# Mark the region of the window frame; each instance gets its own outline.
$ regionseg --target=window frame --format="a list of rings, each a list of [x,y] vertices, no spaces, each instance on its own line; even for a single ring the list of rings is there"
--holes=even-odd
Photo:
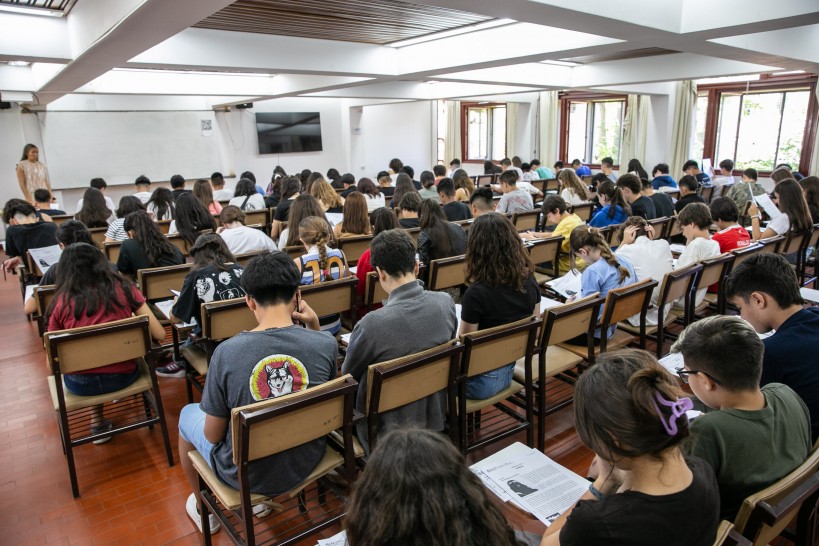
[[[723,93],[742,94],[746,93],[807,90],[809,93],[807,113],[803,135],[802,148],[799,165],[794,167],[802,175],[807,176],[810,168],[817,129],[816,119],[819,108],[816,97],[817,75],[807,74],[776,76],[771,74],[761,74],[758,81],[745,81],[699,85],[697,91],[698,96],[707,95],[707,101],[705,125],[703,136],[703,157],[710,157],[716,170],[721,159],[715,158],[719,118],[719,111]],[[759,171],[759,177],[770,177],[771,171]],[[740,176],[744,170],[735,168],[731,175]]]
[[[560,92],[558,96],[560,113],[559,153],[559,157],[567,165],[573,158],[568,158],[569,130],[570,132],[569,121],[571,102],[584,102],[588,103],[603,102],[623,102],[623,121],[626,117],[628,112],[628,95],[624,94],[602,93],[575,91],[569,92]],[[600,170],[601,166],[599,163],[587,163],[586,165],[591,169]],[[616,162],[613,166],[613,170],[619,170],[620,166],[619,161],[619,157],[615,158],[611,158]],[[622,132],[623,128],[621,124],[621,147],[622,145]]]
[[[460,106],[461,110],[460,114],[461,118],[461,163],[482,164],[486,161],[491,161],[496,165],[500,162],[492,159],[469,159],[467,154],[469,142],[468,141],[468,111],[472,108],[485,108],[502,107],[506,108],[506,116],[508,125],[508,110],[506,102],[461,102]],[[508,147],[504,136],[505,148],[504,154],[508,154]],[[508,155],[503,156],[508,158]],[[490,140],[492,136],[490,133]]]

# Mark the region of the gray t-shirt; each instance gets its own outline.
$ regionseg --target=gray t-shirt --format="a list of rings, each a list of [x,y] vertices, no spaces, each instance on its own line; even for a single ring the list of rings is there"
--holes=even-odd
[[[293,326],[257,332],[243,332],[219,345],[211,360],[200,407],[208,415],[230,419],[231,409],[321,385],[336,376],[337,341],[329,334]],[[309,474],[322,458],[325,450],[325,439],[319,439],[283,452],[252,462],[249,471],[249,481],[253,492],[272,496],[291,489]],[[231,487],[238,488],[238,471],[233,462],[232,434],[229,426],[225,439],[215,445],[211,455],[211,464],[219,478]]]
[[[533,201],[531,195],[523,189],[518,188],[511,192],[503,194],[499,202],[496,211],[502,213],[512,213],[532,211],[533,209]]]

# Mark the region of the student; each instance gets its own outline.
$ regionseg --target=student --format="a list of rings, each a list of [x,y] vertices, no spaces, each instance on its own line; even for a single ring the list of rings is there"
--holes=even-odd
[[[558,195],[549,195],[544,200],[542,206],[542,215],[545,225],[557,225],[552,232],[529,232],[521,234],[522,238],[528,240],[558,236],[565,237],[561,246],[561,255],[558,263],[560,274],[565,274],[571,269],[583,270],[587,264],[578,258],[573,261],[570,252],[570,235],[578,226],[583,225],[583,221],[575,214],[567,212],[567,203]]]
[[[98,189],[105,194],[106,192],[107,184],[104,179],[100,178],[93,178],[90,182],[90,187]],[[107,208],[108,207],[111,211],[115,210],[116,206],[111,198],[107,196],[104,197]],[[82,209],[83,201],[82,197],[78,202],[75,208],[75,212]]]
[[[218,215],[221,211],[222,207],[220,203],[214,199],[212,188],[209,181],[204,179],[198,179],[194,184],[193,191],[193,195],[208,211],[212,215]]]
[[[344,189],[345,187],[342,181],[342,177],[338,170],[334,168],[329,168],[326,174],[326,178],[330,183],[333,189]]]
[[[429,200],[424,200],[421,205],[419,213],[421,230],[418,240],[418,251],[420,263],[426,266],[431,260],[462,255],[466,251],[467,236],[463,229],[458,225],[450,223],[446,218],[442,209],[436,202]]]
[[[113,212],[107,208],[102,192],[95,188],[89,188],[84,192],[83,203],[83,207],[73,216],[76,220],[80,221],[90,229],[95,228],[109,227],[109,221],[112,217]]]
[[[12,272],[20,263],[24,263],[26,254],[29,249],[52,246],[56,245],[55,234],[58,226],[52,222],[45,222],[37,218],[36,211],[32,205],[22,200],[18,202],[11,200],[4,206],[3,212],[4,220],[9,221],[6,229],[4,249],[7,259],[2,263],[5,271]]]
[[[266,190],[269,192],[264,195],[264,208],[273,209],[277,208],[279,203],[281,202],[281,198],[284,185],[284,178],[277,178],[271,182]],[[256,184],[251,181],[255,188],[259,187],[254,185]],[[237,196],[234,193],[234,198]],[[238,183],[237,185],[237,192],[238,190]]]
[[[361,178],[358,182],[358,191],[366,198],[367,210],[368,214],[371,213],[378,208],[384,207],[386,202],[385,199],[385,195],[380,191],[379,187],[375,185],[371,179],[367,178]]]
[[[145,211],[137,211],[126,216],[124,220],[124,228],[129,237],[122,242],[117,263],[118,272],[135,278],[140,269],[178,265],[185,263],[185,258],[176,246],[170,243]]]
[[[571,164],[572,169],[574,169],[576,175],[580,177],[585,176],[591,176],[591,171],[589,167],[585,165],[583,165],[579,159],[574,159]]]
[[[589,223],[590,226],[600,228],[623,223],[628,218],[631,213],[631,208],[623,196],[622,191],[611,180],[607,180],[599,184],[597,191],[599,201],[602,206],[594,215]]]
[[[484,174],[500,174],[503,170],[502,166],[496,165],[492,160],[485,160],[484,163]],[[511,161],[510,164],[511,166]]]
[[[389,207],[396,212],[400,212],[400,208],[399,206],[404,196],[409,193],[417,193],[417,191],[410,176],[402,172],[396,178],[396,187]]]
[[[649,180],[641,179],[642,191],[642,195],[651,199],[654,205],[656,214],[658,218],[667,217],[669,218],[675,215],[674,204],[670,196],[663,192],[655,192]]]
[[[441,208],[446,216],[448,221],[452,222],[470,219],[472,217],[469,207],[456,199],[455,187],[451,178],[442,178],[439,182],[437,187]]]
[[[580,298],[584,298],[598,291],[604,299],[610,290],[634,284],[637,280],[635,271],[630,261],[624,257],[614,255],[599,230],[582,224],[572,231],[569,237],[572,258],[577,257],[583,260],[588,265],[583,271],[581,277],[581,289]],[[599,327],[594,331],[595,343],[598,343],[603,334],[610,339],[614,334],[617,325],[611,325],[604,334]],[[568,342],[577,345],[588,345],[587,335],[583,334]],[[602,306],[597,320],[602,316]]]
[[[386,198],[394,196],[395,188],[393,185],[393,180],[391,175],[386,171],[380,171],[376,177],[377,187],[381,194],[383,194],[386,204]],[[397,177],[397,174],[394,175]]]
[[[142,202],[143,205],[148,204],[147,203],[151,196],[151,192],[150,188],[151,182],[145,175],[141,175],[135,180],[136,192],[133,196],[137,198]]]
[[[640,179],[649,179],[648,175],[638,159],[634,158],[629,161],[627,168],[627,172],[636,176]]]
[[[34,191],[33,195],[34,199],[34,205],[36,209],[43,212],[49,216],[66,215],[65,211],[51,207],[52,197],[51,193],[46,189],[41,188]]]
[[[311,216],[316,216],[321,218],[330,225],[321,206],[317,199],[308,194],[301,194],[294,200],[289,212],[288,227],[283,230],[279,238],[279,242],[282,248],[302,245],[298,228],[302,220]],[[332,247],[334,240],[332,234],[328,241]],[[290,229],[291,224],[294,229]]]
[[[680,197],[675,204],[675,210],[678,214],[683,208],[689,204],[695,203],[706,204],[705,200],[701,196],[696,193],[698,189],[699,184],[694,176],[686,175],[679,180],[678,186],[679,186]]]
[[[371,226],[369,216],[367,209],[367,201],[363,194],[359,192],[353,192],[345,200],[343,211],[342,222],[335,225],[333,229],[334,236],[336,240],[344,238],[371,234]]]
[[[554,163],[553,168],[556,173],[563,169],[564,167],[564,162],[559,160],[558,160]]]
[[[228,201],[234,197],[234,193],[229,189],[225,188],[225,182],[221,173],[216,172],[211,175],[210,180],[213,190],[213,198],[217,201]]]
[[[497,212],[505,214],[512,214],[518,212],[523,212],[532,211],[534,207],[533,201],[531,195],[527,192],[517,187],[518,174],[514,171],[510,169],[505,171],[500,176],[500,189],[503,194],[496,208]]]
[[[453,339],[458,329],[454,302],[447,293],[424,290],[423,282],[416,279],[418,268],[414,240],[400,228],[382,231],[374,238],[370,247],[370,264],[377,273],[382,287],[389,295],[384,307],[370,312],[356,324],[351,336],[342,368],[342,374],[351,374],[359,383],[356,406],[359,411],[364,411],[367,397],[367,368],[373,364],[409,355],[435,347]],[[384,430],[415,425],[439,432],[444,429],[446,414],[446,392],[441,391],[426,398],[379,415],[379,429]],[[368,451],[369,447],[366,422],[362,422],[357,428],[358,436]]]
[[[466,277],[470,285],[463,294],[459,335],[507,324],[534,315],[539,315],[540,289],[534,277],[534,266],[525,247],[521,244],[518,232],[506,217],[497,213],[488,213],[477,217],[470,227],[466,251]],[[514,362],[502,368],[467,379],[466,395],[468,399],[488,399],[510,385],[515,366]]]
[[[733,521],[745,498],[775,483],[804,462],[811,449],[810,414],[804,403],[792,389],[780,383],[769,383],[760,389],[764,346],[750,324],[738,317],[717,315],[689,324],[672,347],[672,353],[682,353],[685,365],[677,371],[680,378],[702,402],[713,409],[690,422],[691,442],[684,451],[707,462],[715,472],[720,493],[720,518]]]
[[[124,219],[128,214],[138,211],[146,211],[146,207],[140,199],[134,196],[124,196],[119,200],[119,205],[115,212],[116,219],[110,223],[105,235],[105,242],[113,242],[127,240],[128,236],[124,228]]]
[[[793,176],[790,167],[781,166],[783,167],[778,167],[773,171],[771,173],[771,179],[776,183],[788,179],[793,179]]]
[[[243,211],[247,211],[264,210],[266,205],[263,197],[256,192],[255,186],[251,180],[244,178],[238,181],[236,187],[234,196],[230,199],[228,204],[239,208]]]
[[[445,436],[428,431],[409,428],[392,431],[382,436],[359,480],[355,483],[344,525],[349,546],[412,545],[505,546],[523,546],[480,480],[468,467],[463,457]],[[383,514],[400,514],[401,518],[385,518]]]
[[[658,322],[658,313],[657,302],[660,295],[661,286],[665,275],[673,270],[673,258],[669,243],[662,239],[655,239],[656,235],[652,226],[642,217],[629,217],[621,227],[621,242],[614,254],[619,258],[624,258],[632,264],[636,276],[635,281],[640,282],[649,278],[659,283],[652,291],[650,306],[646,318],[646,326],[656,326]],[[636,315],[628,319],[633,326],[640,326],[640,316]],[[669,307],[664,312],[664,317],[668,315]]]
[[[176,174],[171,176],[170,181],[171,191],[172,197],[174,201],[181,195],[187,193],[191,193],[191,190],[185,189],[185,179],[182,175]]]
[[[150,311],[142,294],[129,280],[112,270],[104,255],[97,247],[84,243],[76,243],[66,247],[60,259],[60,267],[56,275],[56,292],[46,313],[49,318],[47,330],[54,331],[98,324],[124,319],[136,315],[148,317],[150,336],[157,341],[165,339],[165,331]],[[121,390],[134,383],[140,377],[136,361],[129,360],[62,376],[65,387],[72,394],[80,396],[95,396]],[[90,426],[92,434],[99,434],[113,429],[113,421],[103,418],[103,405],[92,406]],[[94,440],[94,444],[101,444],[111,440],[110,436]]]
[[[522,170],[518,166],[514,166],[512,161],[508,158],[503,158],[500,163],[501,174],[508,171],[514,171],[517,175],[516,180],[522,180],[523,174]]]
[[[452,160],[451,160],[449,164],[450,168],[449,172],[447,174],[450,178],[454,178],[454,174],[459,170],[461,170],[461,164],[460,159],[456,158]]]
[[[687,160],[683,166],[682,170],[685,175],[693,176],[701,187],[711,187],[713,183],[709,175],[700,171],[698,162],[691,160]]]
[[[539,159],[532,159],[530,162],[531,168],[536,171],[538,175],[538,179],[542,180],[555,178],[554,172],[547,167],[542,166]]]
[[[588,188],[572,170],[566,169],[558,173],[557,177],[561,185],[561,191],[560,195],[568,205],[574,205],[589,202],[590,198]]]
[[[179,233],[184,240],[189,246],[193,246],[199,236],[201,231],[208,230],[215,232],[217,229],[216,223],[213,217],[197,198],[192,194],[188,194],[178,197],[176,204],[176,217],[171,223],[169,227],[169,234],[174,234]]]
[[[249,171],[245,171],[239,175],[239,179],[244,178],[250,179],[254,184],[257,191],[260,195],[266,195],[264,189],[258,184],[255,176],[253,172]],[[287,176],[284,171],[280,166],[275,166],[272,181],[279,180]]]
[[[277,250],[277,246],[262,230],[245,226],[246,217],[244,212],[236,206],[229,205],[224,207],[220,215],[221,226],[217,231],[221,236],[230,251],[234,256],[247,253],[265,250],[269,252]]]
[[[358,279],[356,291],[359,300],[363,300],[365,293],[367,276],[369,272],[374,271],[371,261],[371,249],[367,248],[362,254],[357,262],[355,274]],[[381,208],[373,212],[373,235],[375,236],[384,231],[400,228],[398,220],[393,212],[387,208]],[[357,315],[359,319],[367,313],[367,309],[363,306],[360,306]],[[380,307],[380,304],[375,304],[373,309]]]
[[[588,188],[589,192],[597,192],[600,185],[605,182],[612,182],[603,172],[592,175]],[[592,196],[588,201],[595,204],[596,210],[598,210],[600,205],[599,198],[596,196]]]
[[[456,190],[455,196],[458,202],[469,202],[469,197],[475,189],[474,183],[471,177],[463,169],[456,171],[455,175],[452,179]]]
[[[748,209],[748,213],[751,217],[752,232],[754,241],[778,235],[785,235],[791,230],[798,232],[812,229],[812,222],[804,193],[798,183],[792,179],[786,179],[776,184],[773,193],[781,214],[770,221],[763,232],[760,227],[759,208],[754,201]]]
[[[154,190],[151,198],[146,205],[147,212],[152,215],[156,221],[167,220],[173,220],[175,213],[175,200],[172,193],[169,189],[163,187],[159,187]]]
[[[332,187],[325,179],[319,178],[313,182],[308,193],[317,200],[322,210],[326,213],[330,213],[339,214],[343,213],[343,205],[345,201]]]
[[[721,175],[714,180],[714,187],[712,195],[712,199],[726,195],[735,182],[733,177],[734,163],[731,159],[724,159],[719,164]]]
[[[811,439],[815,442],[819,436],[819,352],[815,351],[819,344],[819,308],[811,307],[803,310],[796,274],[785,258],[773,253],[757,253],[747,259],[733,269],[726,282],[726,298],[739,308],[741,317],[749,322],[758,333],[776,332],[763,340],[764,346],[761,386],[775,382],[787,384],[802,398],[811,413]]]
[[[642,194],[642,181],[636,176],[630,172],[619,177],[617,182],[617,186],[621,191],[625,200],[628,202],[631,208],[631,215],[643,217],[647,220],[651,220],[658,217],[653,201],[648,197]]]
[[[281,182],[281,199],[275,208],[275,212],[271,228],[271,239],[275,240],[279,240],[281,232],[283,229],[283,223],[288,222],[289,210],[295,198],[300,195],[301,185],[298,178],[292,176],[283,178]]]
[[[735,183],[728,191],[727,197],[735,203],[740,214],[744,215],[748,204],[753,201],[752,197],[766,193],[765,189],[761,185],[757,183],[758,174],[756,169],[748,168],[743,173],[740,182]]]
[[[442,165],[433,165],[433,172],[435,179],[435,185],[437,186],[438,182],[442,179],[446,177],[446,168]]]
[[[404,165],[401,169],[401,173],[407,174],[410,179],[416,190],[416,191],[420,191],[422,188],[421,182],[414,179],[414,175],[415,171],[412,167],[408,165]],[[396,188],[397,186],[398,179],[396,176]]]
[[[798,182],[803,190],[810,214],[811,220],[814,224],[819,223],[819,177],[815,176],[811,176],[804,178]]]
[[[669,174],[670,169],[668,165],[664,163],[660,163],[655,166],[652,171],[653,177],[651,184],[653,189],[656,190],[668,191],[677,189],[677,183]]]
[[[750,236],[747,230],[738,224],[738,213],[737,208],[733,201],[727,197],[718,197],[710,203],[709,208],[712,219],[719,231],[712,236],[712,240],[716,241],[719,245],[720,253],[725,253],[739,248],[743,248],[750,245]]]
[[[474,190],[470,197],[470,206],[472,217],[476,218],[477,217],[488,212],[493,212],[495,209],[494,198],[492,190],[487,187],[479,187]]]
[[[606,156],[601,161],[601,172],[608,178],[613,182],[616,183],[617,177],[613,172],[614,160],[610,157]]]
[[[345,173],[341,178],[341,182],[345,190],[341,192],[341,196],[346,199],[349,194],[358,191],[356,184],[356,180],[354,175],[350,173]]]
[[[400,172],[403,165],[402,161],[398,158],[394,158],[388,163],[389,171],[389,175],[396,175]]]
[[[306,252],[294,260],[301,274],[301,285],[308,285],[335,280],[349,276],[349,271],[343,251],[327,246],[332,240],[332,234],[329,224],[323,217],[312,216],[304,219],[300,222],[298,227],[299,237]],[[321,330],[336,335],[341,327],[340,316],[336,314],[320,317]]]
[[[423,187],[419,192],[422,198],[427,199],[432,199],[437,202],[439,202],[439,196],[435,187],[435,174],[429,171],[423,171],[420,176],[420,181]]]
[[[646,351],[624,350],[600,355],[596,364],[581,375],[575,386],[574,398],[576,429],[581,441],[596,453],[594,481],[576,505],[553,522],[543,537],[542,546],[554,546],[612,544],[682,546],[712,546],[719,521],[719,493],[713,471],[705,462],[695,457],[684,457],[680,448],[690,433],[685,409],[692,407],[691,399],[684,397],[675,380]]]
[[[422,202],[422,198],[418,192],[409,192],[403,196],[399,205],[400,213],[401,217],[398,221],[401,227],[405,229],[411,229],[420,227],[419,213]]]
[[[197,510],[198,498],[198,476],[187,455],[189,451],[197,450],[222,481],[231,487],[238,488],[237,469],[233,462],[233,444],[229,426],[232,409],[265,400],[316,387],[334,378],[336,374],[337,342],[330,336],[320,332],[316,315],[306,302],[296,297],[300,273],[285,253],[270,253],[253,259],[242,276],[241,287],[248,305],[259,324],[255,329],[238,334],[217,346],[209,365],[208,375],[201,402],[183,406],[179,421],[179,457],[192,492],[186,503],[186,511],[201,533],[202,519]],[[307,477],[325,454],[325,439],[319,439],[284,452],[251,462],[248,471],[251,491],[273,497],[290,489]],[[279,388],[277,380],[282,377],[300,377],[299,381],[286,382],[286,389]],[[210,514],[208,525],[212,533],[219,530],[218,518]],[[306,324],[308,329],[295,325],[294,320]]]
[[[712,219],[708,207],[702,203],[691,203],[681,210],[677,218],[682,228],[682,233],[686,240],[685,248],[678,258],[674,268],[680,269],[703,260],[720,254],[720,247],[718,242],[711,239],[709,228],[712,223]],[[709,287],[700,287],[696,294],[695,301],[695,307],[701,304]],[[681,306],[683,301],[679,301],[676,305]]]
[[[783,163],[775,166],[774,172],[775,172],[783,168],[789,175],[783,178],[792,178],[798,181],[800,181],[805,177],[797,171],[793,171],[791,165],[787,163]],[[775,179],[776,182],[781,181],[776,179]],[[772,177],[773,179],[773,172]]]
[[[530,163],[522,163],[521,168],[523,172],[523,177],[521,181],[529,183],[535,180],[539,180],[537,172],[533,170]]]

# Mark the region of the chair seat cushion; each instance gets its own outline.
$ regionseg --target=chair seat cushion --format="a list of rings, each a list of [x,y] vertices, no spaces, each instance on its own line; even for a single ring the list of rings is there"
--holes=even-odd
[[[615,349],[624,347],[635,341],[636,337],[633,335],[618,328],[612,337],[607,340],[607,351],[611,351]],[[558,344],[559,348],[560,347],[586,359],[588,354],[588,350],[586,346],[577,346],[566,343]],[[600,346],[596,345],[594,348],[594,355],[600,355]]]
[[[551,377],[570,369],[583,362],[583,358],[556,345],[547,347],[546,356],[546,376]],[[522,384],[525,384],[525,358],[521,358],[515,363],[514,380]],[[538,381],[539,377],[539,362],[540,354],[536,353],[532,360],[532,381]]]
[[[472,413],[479,410],[493,405],[509,398],[523,389],[525,386],[513,380],[510,384],[510,386],[487,399],[483,400],[476,400],[466,399],[466,413]]]
[[[196,372],[203,376],[207,374],[208,366],[208,361],[206,351],[198,345],[193,344],[182,347],[180,350],[182,356]]]
[[[355,458],[362,458],[365,454],[364,449],[358,438],[356,436],[354,432],[352,435],[353,453]],[[335,443],[339,448],[343,448],[344,444],[342,432],[338,431],[333,431],[328,434],[329,439]]]
[[[147,391],[152,390],[152,386],[150,374],[147,363],[142,359],[138,359],[139,377],[134,383],[123,389],[109,393],[93,396],[81,396],[70,393],[66,388],[63,380],[63,389],[65,400],[66,410],[70,411],[101,404],[115,400],[124,398]],[[57,394],[56,383],[54,375],[47,378],[54,409],[59,411],[59,402]]]

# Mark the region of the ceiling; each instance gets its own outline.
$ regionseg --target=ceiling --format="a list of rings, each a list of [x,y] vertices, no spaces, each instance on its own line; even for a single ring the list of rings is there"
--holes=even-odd
[[[76,0],[0,0],[0,7],[4,6],[28,8],[34,10],[50,10],[61,13],[54,15],[62,15],[67,14]]]
[[[601,13],[599,0],[380,0],[84,0],[55,2],[70,11],[65,17],[41,17],[0,12],[0,61],[29,61],[30,66],[0,65],[0,90],[35,109],[56,107],[64,97],[128,95],[159,98],[197,97],[208,106],[217,107],[289,97],[328,97],[372,102],[512,96],[533,91],[574,89],[666,95],[672,81],[794,70],[819,73],[819,3],[815,0],[618,0]],[[12,0],[0,0],[1,8]]]

